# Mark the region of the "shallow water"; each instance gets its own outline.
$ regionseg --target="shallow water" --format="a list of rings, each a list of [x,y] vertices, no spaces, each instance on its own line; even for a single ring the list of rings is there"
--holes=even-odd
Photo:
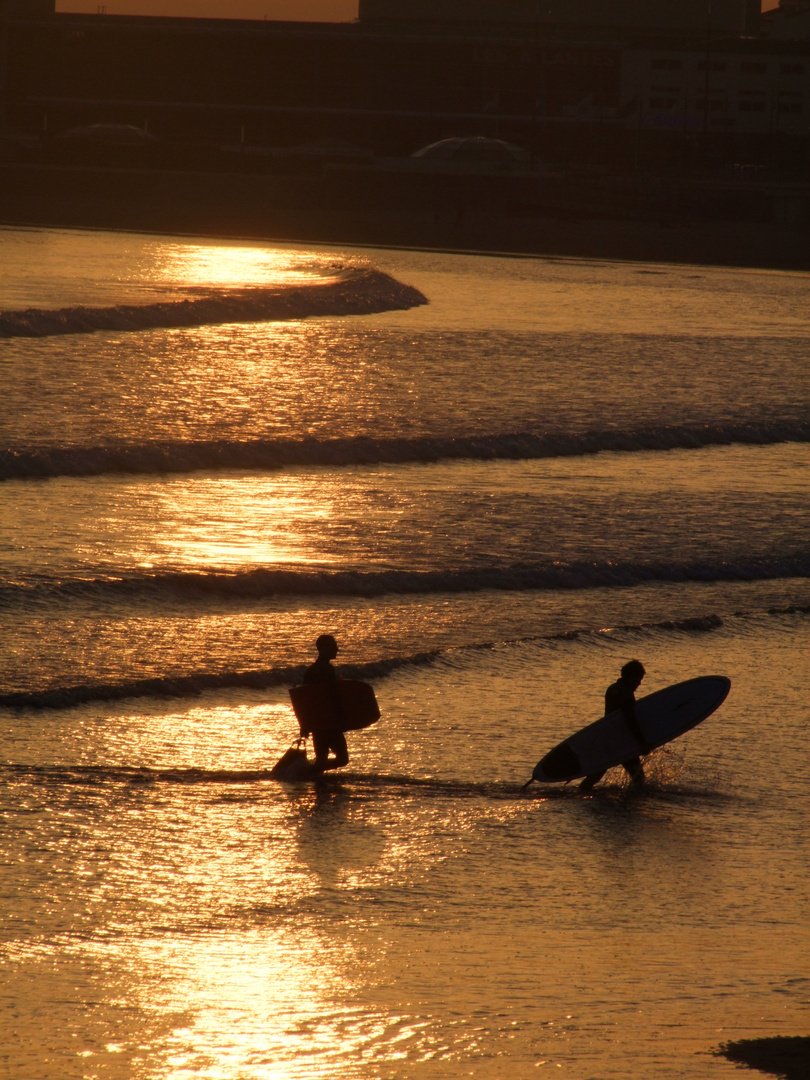
[[[429,306],[366,316],[100,332],[1,343],[0,463],[11,478],[0,485],[0,755],[2,814],[0,1064],[14,1078],[382,1078],[528,1077],[722,1079],[737,1069],[712,1051],[732,1039],[808,1034],[808,941],[808,484],[807,275],[703,268],[296,248],[175,238],[10,229],[2,231],[0,310],[178,302],[193,288],[266,287],[326,279],[342,266],[372,265],[426,294]],[[647,760],[648,787],[631,793],[617,769],[587,798],[570,787],[524,786],[537,759],[563,737],[600,714],[604,688],[631,655],[645,661],[644,693],[697,674],[728,674],[733,690],[714,717]],[[267,771],[296,733],[287,694],[324,630],[338,635],[344,672],[372,680],[384,714],[378,725],[350,736],[351,765],[318,785],[278,785]]]

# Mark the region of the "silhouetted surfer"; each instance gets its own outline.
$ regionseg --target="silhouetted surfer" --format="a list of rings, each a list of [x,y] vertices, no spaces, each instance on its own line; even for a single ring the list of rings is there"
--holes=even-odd
[[[630,731],[643,747],[647,745],[638,725],[635,708],[635,692],[645,675],[645,669],[639,660],[633,658],[621,668],[620,678],[609,686],[605,693],[605,715],[618,709],[622,710]],[[636,756],[622,763],[634,785],[641,785],[644,781],[644,772],[640,757]],[[605,773],[601,772],[586,776],[579,785],[580,790],[590,791]]]
[[[346,765],[349,760],[346,739],[338,719],[344,714],[336,690],[337,674],[331,662],[337,656],[338,646],[335,638],[329,634],[322,634],[316,641],[318,659],[306,670],[303,681],[305,685],[321,684],[331,688],[334,695],[335,717],[334,722],[320,724],[312,730],[313,747],[315,752],[314,769],[323,771],[333,770]],[[329,757],[329,750],[334,751],[335,757]]]

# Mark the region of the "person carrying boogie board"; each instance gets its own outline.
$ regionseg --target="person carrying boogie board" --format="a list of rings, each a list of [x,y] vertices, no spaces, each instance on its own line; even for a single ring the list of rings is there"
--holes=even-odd
[[[327,771],[345,766],[349,760],[347,744],[344,733],[347,718],[338,694],[337,685],[338,676],[331,662],[338,655],[338,646],[335,638],[330,634],[321,634],[316,641],[318,659],[306,669],[303,681],[304,686],[320,685],[325,688],[330,698],[334,715],[331,720],[325,718],[313,726],[311,731],[315,756],[314,765],[316,770]],[[334,756],[330,758],[330,750],[334,751]]]
[[[289,689],[293,709],[299,724],[299,737],[271,771],[279,779],[308,779],[345,766],[350,760],[344,732],[368,727],[379,719],[380,712],[373,689],[368,683],[339,677],[331,663],[338,653],[337,642],[331,634],[323,634],[316,641],[318,659],[305,670],[303,684]],[[312,734],[315,757],[313,761],[307,761],[305,741]]]

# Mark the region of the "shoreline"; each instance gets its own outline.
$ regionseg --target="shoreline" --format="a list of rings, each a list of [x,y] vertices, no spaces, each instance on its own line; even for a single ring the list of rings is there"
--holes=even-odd
[[[136,232],[279,243],[313,244],[531,258],[567,258],[810,272],[810,226],[803,221],[721,220],[655,215],[642,219],[628,217],[620,205],[526,207],[494,196],[489,206],[479,190],[469,199],[461,189],[437,194],[435,189],[399,191],[381,189],[377,200],[347,191],[345,174],[335,189],[329,175],[295,178],[233,173],[193,173],[8,165],[0,168],[0,223],[8,227],[71,228]]]

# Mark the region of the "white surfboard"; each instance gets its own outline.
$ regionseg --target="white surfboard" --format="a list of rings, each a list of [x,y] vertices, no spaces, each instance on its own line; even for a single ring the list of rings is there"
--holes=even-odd
[[[717,709],[725,699],[730,689],[730,681],[727,677],[714,675],[694,678],[668,687],[641,698],[636,703],[637,724],[647,744],[644,748],[631,732],[621,709],[615,710],[583,728],[553,748],[535,767],[531,778],[541,782],[566,782],[604,771],[651,749],[664,745],[697,725]]]

